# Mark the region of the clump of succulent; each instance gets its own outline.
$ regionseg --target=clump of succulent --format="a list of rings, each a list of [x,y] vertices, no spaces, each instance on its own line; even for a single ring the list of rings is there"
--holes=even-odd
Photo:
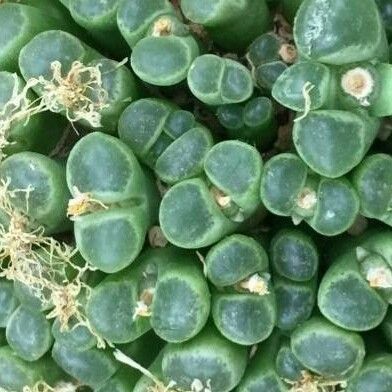
[[[0,392],[392,392],[392,197],[392,0],[0,0]]]

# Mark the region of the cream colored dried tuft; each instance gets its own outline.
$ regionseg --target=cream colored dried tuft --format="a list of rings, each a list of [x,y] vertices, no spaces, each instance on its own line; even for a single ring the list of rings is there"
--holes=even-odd
[[[53,61],[51,65],[52,76],[49,81],[42,76],[29,79],[20,93],[17,75],[14,74],[15,81],[12,96],[0,112],[0,160],[4,158],[4,148],[11,144],[8,140],[10,130],[14,124],[20,121],[28,122],[31,116],[43,112],[49,111],[57,113],[64,112],[68,120],[72,123],[83,120],[95,128],[101,127],[101,111],[108,106],[108,94],[102,84],[101,63],[94,66],[87,66],[78,61],[73,62],[67,74],[62,75],[62,64],[58,61]],[[35,87],[41,89],[41,96],[32,101],[28,98],[29,91]]]
[[[357,67],[348,71],[342,76],[341,81],[341,87],[345,93],[350,95],[359,101],[362,106],[369,106],[370,104],[368,98],[372,93],[374,89],[374,80],[372,74],[366,69],[359,67]]]
[[[161,17],[154,23],[153,27],[152,36],[156,37],[167,36],[171,34],[172,30],[172,22],[169,18],[165,17]]]
[[[23,89],[19,93],[19,81],[17,74],[13,73],[14,83],[12,94],[9,100],[5,103],[0,112],[0,161],[5,158],[4,149],[12,143],[8,140],[10,131],[15,124],[20,121],[28,122],[29,118],[33,115],[38,113],[42,110],[36,106],[36,101],[32,101],[27,98],[30,89],[38,84],[35,80],[27,82]]]
[[[25,193],[26,199],[26,211],[28,211],[28,200],[30,193],[34,191],[30,187],[26,190],[17,189],[9,190],[10,180],[0,182],[0,209],[8,221],[8,225],[0,225],[0,277],[13,281],[17,281],[29,287],[34,295],[41,301],[42,305],[53,308],[46,318],[57,318],[60,323],[61,330],[68,330],[70,319],[78,321],[75,326],[82,325],[86,326],[97,339],[99,347],[104,347],[105,343],[92,329],[81,304],[78,299],[82,294],[89,295],[90,288],[83,282],[84,274],[92,268],[86,264],[82,267],[75,264],[72,260],[77,250],[44,234],[44,227],[31,228],[31,224],[27,215],[13,206],[12,199],[19,193]],[[65,269],[74,271],[74,276],[71,281],[65,273]]]
[[[144,290],[143,290],[140,296],[139,301],[137,301],[133,316],[133,320],[135,320],[139,317],[150,317],[152,313],[150,307],[152,303],[155,291],[154,288],[149,288]]]
[[[284,380],[287,384],[292,385],[288,392],[338,392],[342,392],[346,390],[347,385],[346,381],[334,381],[324,380],[322,377],[314,375],[307,371],[301,371],[302,377],[299,381],[295,382],[288,380]]]
[[[230,206],[232,201],[231,197],[223,193],[222,191],[215,187],[212,187],[211,190],[211,194],[213,195],[214,199],[220,208],[224,209],[229,207]]]
[[[85,214],[104,209],[105,210],[109,208],[104,203],[99,200],[93,198],[91,193],[81,193],[77,187],[73,187],[73,191],[75,195],[74,198],[69,200],[67,211],[67,216],[69,216],[71,220],[75,220],[78,217]]]
[[[282,44],[279,50],[279,55],[284,62],[288,64],[291,64],[295,63],[298,54],[295,46],[287,43],[283,43],[285,44]]]
[[[51,79],[47,81],[42,75],[36,79],[37,83],[42,89],[40,104],[38,105],[52,112],[58,113],[64,111],[68,120],[72,123],[82,120],[86,121],[93,127],[97,128],[101,126],[101,110],[107,107],[108,93],[102,86],[102,77],[99,64],[95,66],[87,66],[78,61],[73,62],[68,73],[64,75],[62,73],[62,64],[58,61],[51,62],[51,68],[53,75]]]
[[[311,210],[316,206],[317,202],[317,195],[315,191],[309,188],[304,188],[300,193],[298,197],[296,202],[298,207],[305,210]]]
[[[269,294],[270,292],[268,288],[268,283],[269,279],[266,277],[260,276],[260,275],[256,273],[251,276],[247,279],[241,282],[240,281],[239,287],[242,289],[249,291],[251,293],[256,294],[261,296]]]
[[[366,279],[371,287],[376,288],[387,289],[392,288],[392,272],[389,268],[385,267],[373,267],[368,270],[366,275]]]

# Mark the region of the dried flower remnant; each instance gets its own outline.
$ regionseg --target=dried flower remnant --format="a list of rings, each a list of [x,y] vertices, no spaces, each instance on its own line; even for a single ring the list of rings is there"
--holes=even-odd
[[[232,201],[230,196],[224,194],[222,191],[215,187],[212,187],[211,189],[211,193],[214,199],[220,208],[224,209],[229,207]]]
[[[241,223],[245,220],[245,215],[244,217],[243,210],[236,204],[235,204],[230,195],[223,194],[225,193],[213,185],[210,189],[211,194],[218,206],[227,217],[234,222]]]
[[[171,34],[172,30],[172,22],[169,18],[165,17],[161,17],[163,18],[160,18],[154,23],[153,28],[152,36],[156,37],[167,36]]]
[[[245,290],[253,294],[256,294],[261,296],[269,294],[270,292],[268,288],[269,275],[267,274],[263,274],[266,276],[262,276],[256,273],[251,276],[245,280],[241,281],[238,285],[240,289]]]
[[[137,301],[133,316],[133,320],[136,320],[136,318],[141,317],[149,317],[151,316],[151,312],[150,307],[153,299],[154,293],[155,292],[154,288],[150,288],[143,290],[140,296],[139,301]]]
[[[87,327],[93,335],[97,337],[99,347],[104,347],[105,343],[92,329],[84,313],[83,307],[79,299],[83,295],[89,295],[90,289],[83,281],[86,272],[93,269],[89,265],[80,266],[72,262],[77,250],[66,244],[59,242],[53,238],[45,235],[43,227],[37,227],[31,223],[27,214],[19,210],[13,205],[12,200],[19,193],[26,193],[26,209],[28,213],[28,201],[30,193],[34,191],[30,187],[26,190],[18,189],[10,190],[10,179],[0,181],[0,210],[3,216],[3,223],[0,223],[0,277],[13,281],[17,281],[27,286],[35,297],[39,299],[43,307],[53,308],[46,318],[57,318],[60,323],[61,330],[68,330],[70,319],[78,321],[73,328],[82,325]],[[73,279],[68,277],[70,271],[73,271]]]
[[[67,211],[67,216],[69,216],[71,220],[75,220],[79,216],[96,211],[104,209],[108,209],[108,207],[102,202],[92,197],[91,193],[81,193],[77,187],[73,187],[73,189],[75,196],[74,198],[69,200]]]
[[[296,62],[298,55],[296,47],[294,45],[286,43],[283,43],[280,48],[278,53],[281,58],[285,63],[292,64]]]
[[[372,75],[367,69],[359,67],[355,67],[357,68],[351,69],[344,74],[341,79],[341,86],[344,92],[350,95],[359,101],[362,106],[369,106],[370,104],[368,98],[374,92],[375,83]]]
[[[317,202],[317,195],[315,191],[309,188],[304,188],[300,193],[297,199],[297,206],[302,209],[307,210],[311,210],[316,206]]]
[[[0,161],[5,158],[4,149],[5,148],[13,143],[9,141],[10,132],[13,126],[20,121],[27,123],[32,115],[39,113],[42,110],[38,108],[36,100],[32,100],[28,98],[30,89],[36,86],[37,82],[34,80],[28,81],[21,91],[19,93],[19,80],[17,74],[13,74],[14,82],[12,94],[10,98],[3,106],[0,112]]]
[[[57,384],[53,387],[42,381],[38,381],[33,387],[25,386],[22,391],[23,392],[76,392],[80,385],[72,384],[74,383],[65,382],[61,382]],[[3,392],[1,388],[0,387],[0,392]]]
[[[392,288],[392,272],[389,268],[379,266],[381,267],[377,267],[369,268],[366,275],[366,279],[369,283],[371,287],[375,288],[388,289]]]
[[[175,388],[177,382],[171,381],[166,385],[147,369],[120,351],[117,348],[114,352],[114,356],[116,360],[139,371],[150,380],[153,382],[153,385],[148,386],[147,392],[212,392],[211,381],[208,379],[205,386],[200,379],[194,379],[191,385],[191,389],[187,391],[177,388]]]
[[[31,116],[48,111],[56,113],[64,112],[71,124],[82,120],[88,122],[92,127],[97,128],[101,126],[101,111],[108,106],[108,93],[103,87],[101,69],[101,63],[94,66],[87,66],[78,61],[73,62],[67,74],[62,75],[62,64],[58,61],[53,61],[50,66],[53,76],[48,80],[41,76],[29,79],[19,93],[19,85],[18,76],[14,74],[15,81],[12,95],[0,112],[0,160],[4,158],[4,148],[10,144],[8,138],[12,126],[21,121],[28,122]],[[29,99],[32,88],[39,88],[41,96],[35,99]]]
[[[292,385],[288,392],[341,392],[345,391],[347,385],[346,381],[339,381],[325,380],[323,377],[314,375],[307,371],[302,371],[301,374],[302,375],[301,379],[295,382],[288,380],[284,380],[287,384]]]
[[[62,64],[58,61],[51,62],[51,68],[53,75],[52,79],[48,80],[41,76],[36,79],[38,84],[42,89],[40,105],[48,110],[56,113],[65,111],[67,119],[72,123],[82,120],[89,122],[91,126],[97,128],[101,126],[101,116],[100,111],[108,106],[106,102],[108,98],[108,93],[102,86],[102,77],[99,64],[95,66],[87,66],[77,60],[73,62],[70,69],[66,75],[62,76]]]

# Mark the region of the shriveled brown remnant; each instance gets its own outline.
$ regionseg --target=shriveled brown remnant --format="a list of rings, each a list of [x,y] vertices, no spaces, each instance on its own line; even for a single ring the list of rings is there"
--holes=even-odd
[[[151,247],[156,248],[163,248],[167,246],[168,245],[168,241],[163,232],[160,226],[154,226],[149,230],[148,235],[149,243]]]

